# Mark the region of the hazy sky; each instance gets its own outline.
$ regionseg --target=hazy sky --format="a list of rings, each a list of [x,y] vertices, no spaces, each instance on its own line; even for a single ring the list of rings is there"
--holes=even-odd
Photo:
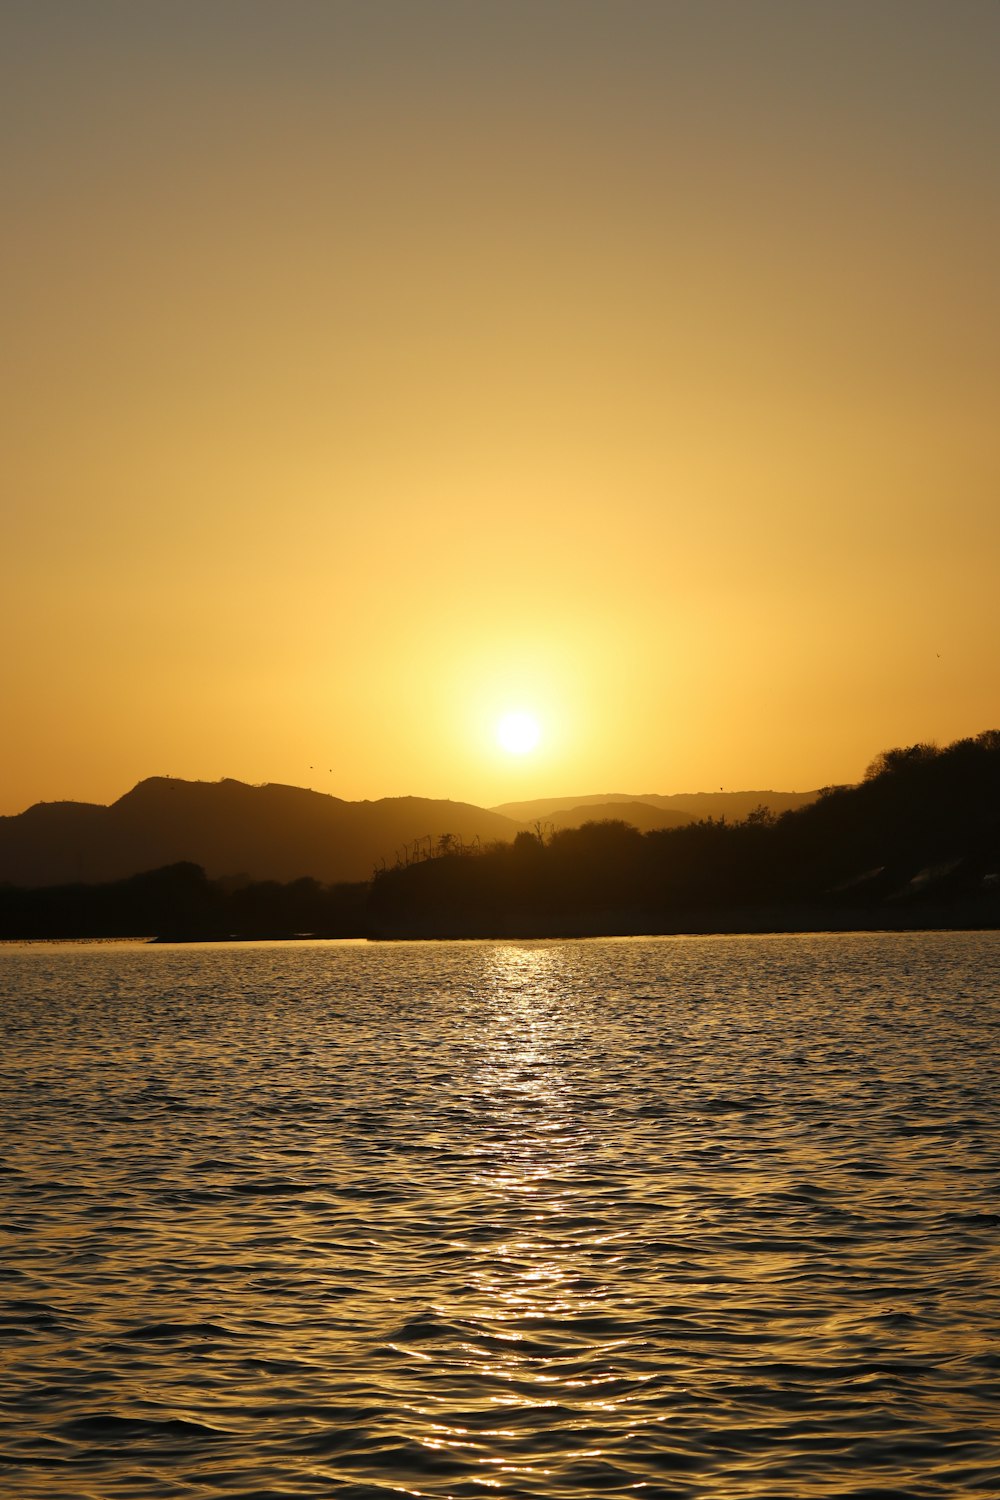
[[[1000,726],[1000,231],[1000,6],[993,0],[268,0],[4,0],[0,12],[0,110],[3,120],[3,545],[0,551],[0,812],[58,798],[110,801],[147,774],[292,782],[354,798],[413,793],[485,802],[562,792],[799,788],[857,779],[880,748]],[[522,758],[496,747],[495,722],[509,708],[537,714],[543,745]]]

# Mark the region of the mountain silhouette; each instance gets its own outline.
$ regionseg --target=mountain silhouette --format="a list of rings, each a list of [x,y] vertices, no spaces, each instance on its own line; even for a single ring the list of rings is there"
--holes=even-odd
[[[682,826],[694,821],[691,814],[641,801],[591,801],[567,808],[555,809],[543,819],[538,819],[553,830],[577,828],[590,821],[621,820],[642,831]]]
[[[233,877],[287,881],[306,876],[328,883],[368,879],[379,860],[393,861],[406,844],[451,835],[456,842],[511,840],[520,825],[494,812],[459,802],[410,796],[352,803],[310,790],[277,784],[254,786],[230,779],[209,783],[158,777],[144,780],[110,806],[69,802],[39,803],[19,815],[0,817],[0,883],[28,886],[121,880],[138,872],[187,861],[202,866],[210,878]]]
[[[763,803],[777,812],[812,801],[816,794],[753,792],[632,798],[619,794],[533,800],[489,809],[451,800],[408,797],[352,802],[311,790],[279,784],[255,786],[230,779],[210,783],[156,776],[142,781],[110,806],[67,801],[36,804],[19,815],[0,817],[0,882],[23,887],[118,881],[141,872],[188,861],[203,868],[210,879],[244,877],[254,880],[292,881],[307,876],[327,884],[368,880],[377,864],[404,862],[417,840],[425,853],[449,835],[454,846],[513,840],[518,832],[542,821],[556,831],[610,818],[625,820],[641,831],[686,825],[697,817],[741,817]]]
[[[579,803],[526,826],[469,804],[406,797],[358,804],[288,786],[146,781],[108,808],[76,803],[42,804],[0,822],[0,938],[155,935],[170,940],[239,937],[528,937],[652,932],[821,930],[850,927],[1000,927],[1000,731],[986,731],[943,748],[923,743],[883,751],[857,786],[828,788],[804,805],[776,816],[757,800],[744,818],[710,817],[641,830],[635,823],[669,816],[664,809],[604,798]]]
[[[682,822],[723,817],[730,821],[742,819],[762,805],[776,815],[799,808],[815,801],[819,795],[819,790],[803,792],[762,791],[749,791],[684,793],[671,795],[607,793],[536,799],[498,804],[491,811],[529,826],[536,820],[553,821],[555,815],[572,810],[573,814],[584,813],[579,820],[613,817],[635,822],[618,804],[640,804],[687,815]],[[672,820],[662,824],[637,824],[643,828],[677,825]],[[579,826],[561,823],[556,826]]]

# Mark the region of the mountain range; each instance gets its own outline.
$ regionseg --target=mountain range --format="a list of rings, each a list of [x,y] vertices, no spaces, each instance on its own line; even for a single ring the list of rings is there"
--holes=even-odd
[[[278,784],[254,786],[230,779],[209,783],[157,777],[142,781],[110,806],[72,802],[38,803],[19,815],[0,817],[0,883],[29,886],[112,881],[185,860],[202,866],[210,878],[291,881],[307,875],[325,883],[368,880],[377,864],[408,860],[418,847],[426,851],[447,837],[456,846],[510,841],[523,829],[541,821],[556,829],[575,827],[589,820],[620,818],[645,831],[708,817],[738,819],[762,803],[776,812],[811,801],[816,794],[757,792],[632,797],[622,793],[533,800],[487,808],[450,800],[409,797],[353,802],[306,789]]]
[[[739,821],[760,806],[765,806],[776,815],[804,806],[816,800],[820,792],[777,792],[769,790],[723,792],[714,793],[648,794],[607,793],[502,803],[491,810],[528,825],[536,820],[551,821],[570,812],[575,820],[558,826],[577,826],[588,818],[618,817],[633,823],[630,811],[639,806],[657,809],[678,815],[665,822],[645,825],[651,827],[677,826],[681,823],[711,818]],[[629,811],[623,810],[620,804],[629,804]]]

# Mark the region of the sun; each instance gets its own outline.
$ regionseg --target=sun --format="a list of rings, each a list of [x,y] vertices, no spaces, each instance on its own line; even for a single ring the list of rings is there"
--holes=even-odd
[[[497,726],[497,739],[503,749],[514,754],[524,754],[531,751],[538,745],[540,738],[540,728],[536,719],[528,713],[518,711],[508,713],[502,717]]]

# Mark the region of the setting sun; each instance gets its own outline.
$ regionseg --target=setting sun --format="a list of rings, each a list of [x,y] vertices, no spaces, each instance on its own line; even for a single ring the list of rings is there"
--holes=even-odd
[[[505,715],[500,721],[497,727],[497,739],[503,749],[513,754],[524,754],[534,749],[540,741],[540,730],[538,722],[532,715],[522,712],[513,712]]]

